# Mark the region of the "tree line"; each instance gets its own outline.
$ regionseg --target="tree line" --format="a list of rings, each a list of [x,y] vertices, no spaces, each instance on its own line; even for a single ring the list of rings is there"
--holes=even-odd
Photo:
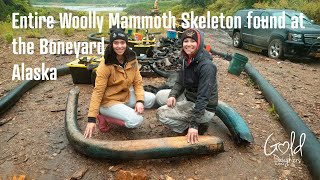
[[[181,14],[183,12],[193,11],[199,15],[203,15],[206,11],[210,11],[214,15],[218,15],[223,12],[226,15],[233,15],[236,11],[240,9],[251,8],[269,8],[292,9],[296,10],[301,11],[306,14],[309,18],[313,19],[316,23],[320,23],[320,0],[182,0],[177,2],[177,0],[158,0],[161,11],[166,11],[170,10],[177,15]],[[116,0],[118,1],[110,0],[93,0],[89,1],[85,0],[0,0],[0,21],[10,20],[10,15],[14,12],[18,12],[21,14],[26,14],[31,11],[31,4],[44,3],[77,3],[82,4],[86,3],[95,4],[118,5],[123,5],[128,7],[126,12],[140,12],[144,11],[148,13],[153,4],[154,0]],[[132,11],[129,11],[131,7]],[[141,10],[138,11],[139,7]]]

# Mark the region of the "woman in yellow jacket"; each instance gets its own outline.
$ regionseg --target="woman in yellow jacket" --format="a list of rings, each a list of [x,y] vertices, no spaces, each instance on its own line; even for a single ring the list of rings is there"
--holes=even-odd
[[[136,58],[136,54],[127,46],[128,40],[127,35],[121,30],[118,29],[110,33],[110,44],[106,48],[104,58],[105,61],[100,63],[97,69],[97,74],[95,84],[90,103],[88,118],[88,122],[84,134],[85,138],[91,138],[93,132],[96,127],[96,118],[99,122],[98,125],[101,132],[107,132],[109,128],[108,124],[115,124],[119,126],[124,126],[128,128],[134,128],[142,124],[144,108],[151,108],[155,102],[155,95],[148,92],[144,92],[142,78],[139,71],[138,62]]]

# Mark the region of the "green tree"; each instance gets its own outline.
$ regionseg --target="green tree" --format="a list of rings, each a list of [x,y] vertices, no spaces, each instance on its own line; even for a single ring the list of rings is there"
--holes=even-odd
[[[182,0],[182,4],[184,7],[188,7],[197,6],[204,7],[211,4],[215,2],[215,0]]]
[[[30,8],[30,1],[28,0],[0,0],[0,21],[4,21],[9,17],[10,19],[10,15],[14,12],[18,12],[21,14],[26,15]]]

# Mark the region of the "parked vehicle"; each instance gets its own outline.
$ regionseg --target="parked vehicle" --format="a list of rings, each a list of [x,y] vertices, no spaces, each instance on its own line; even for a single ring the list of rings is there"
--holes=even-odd
[[[296,11],[292,10],[283,9],[248,9],[244,10],[240,10],[236,12],[235,16],[241,16],[241,28],[237,29],[232,29],[228,30],[229,35],[233,38],[233,46],[239,48],[243,47],[244,45],[251,46],[259,49],[263,51],[267,51],[270,58],[279,59],[283,58],[285,56],[313,57],[320,58],[320,26],[316,24],[306,16],[303,13],[303,24],[306,28],[291,28],[291,16],[299,16],[301,12]],[[248,29],[248,20],[247,16],[250,11],[252,11],[252,17],[259,16],[261,20],[263,16],[266,17],[277,16],[275,17],[283,16],[282,12],[285,11],[285,28],[258,28],[256,29],[252,27]],[[253,18],[249,18],[251,25],[253,24]],[[260,21],[255,23],[264,23]]]

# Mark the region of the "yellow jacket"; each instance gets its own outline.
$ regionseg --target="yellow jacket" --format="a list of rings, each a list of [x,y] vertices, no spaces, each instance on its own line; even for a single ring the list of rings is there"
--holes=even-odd
[[[97,76],[96,77],[95,86],[92,95],[90,103],[88,117],[95,118],[99,114],[99,110],[100,106],[109,107],[116,104],[123,103],[128,103],[129,99],[130,92],[129,91],[130,86],[133,85],[134,90],[136,98],[136,101],[144,101],[144,92],[142,78],[139,69],[137,60],[135,54],[131,49],[127,49],[128,53],[126,55],[126,63],[124,68],[119,64],[115,56],[110,53],[106,52],[104,60],[99,65],[96,72]]]

